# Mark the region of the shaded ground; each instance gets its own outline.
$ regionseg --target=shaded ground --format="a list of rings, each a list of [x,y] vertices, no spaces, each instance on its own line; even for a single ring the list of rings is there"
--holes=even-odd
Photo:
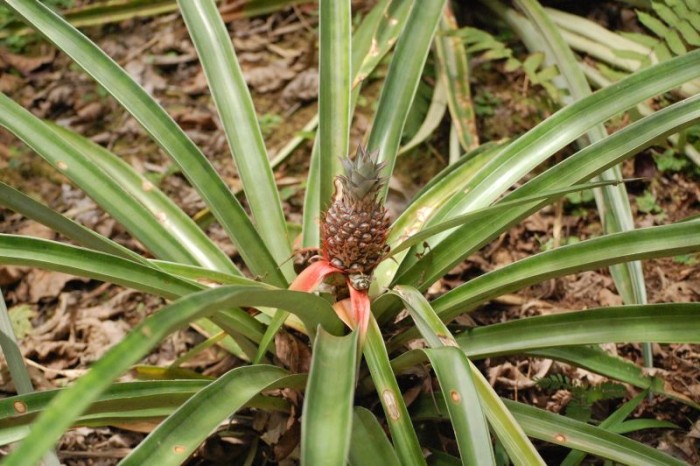
[[[164,300],[122,288],[51,272],[10,267],[0,268],[0,285],[18,323],[24,330],[22,346],[38,390],[63,386],[75,379],[136,323],[161,306]],[[37,115],[69,127],[112,149],[161,186],[189,215],[200,216],[205,205],[163,154],[105,92],[70,64],[68,59],[46,47],[36,47],[19,56],[0,49],[0,89]],[[184,26],[176,14],[152,19],[129,21],[86,32],[149,91],[154,94],[235,189],[240,186],[201,71]],[[260,19],[235,21],[229,24],[238,55],[251,88],[269,151],[274,154],[315,115],[316,82],[315,10],[298,7]],[[599,235],[603,232],[592,201],[568,201],[535,214],[459,266],[428,291],[435,297],[471,278],[552,246]],[[0,178],[91,228],[145,254],[143,247],[74,187],[5,131],[0,129]],[[622,304],[607,270],[596,270],[549,281],[502,298],[459,320],[462,324],[477,325],[542,314]],[[660,171],[658,161],[649,152],[622,167],[626,177],[646,177],[628,186],[638,227],[667,223],[700,213],[698,171],[686,166],[677,171]],[[527,86],[523,74],[504,75],[498,66],[475,70],[473,92],[485,103],[478,122],[484,142],[521,133],[548,115],[541,96]],[[572,398],[569,390],[547,391],[536,386],[534,379],[558,373],[591,385],[601,384],[601,377],[548,360],[504,358],[484,361],[481,367],[502,395],[560,412]],[[60,456],[70,465],[114,464],[153,427],[145,424],[134,430],[78,428],[66,435],[59,448]],[[651,431],[638,437],[693,464],[698,463],[699,413],[675,401],[657,400],[643,405],[634,416],[663,418],[679,424],[679,431]],[[645,261],[644,266],[650,302],[700,301],[700,257],[689,256]],[[266,416],[250,411],[237,418],[232,428],[245,443],[261,435],[262,452],[270,458],[284,459],[294,450],[299,434],[295,416]],[[446,163],[433,147],[443,147],[449,128],[444,122],[433,141],[399,160],[390,208],[398,212],[418,187]],[[700,347],[693,345],[654,345],[655,364],[675,390],[700,403]],[[305,142],[284,162],[276,174],[290,221],[299,223],[311,141]],[[164,367],[203,339],[191,328],[172,335],[143,362]],[[217,376],[242,363],[215,346],[182,366],[207,376]],[[191,464],[229,464],[245,450],[230,438],[212,438]],[[276,342],[283,365],[301,371],[308,365],[308,347],[291,334],[284,334]],[[53,232],[14,213],[0,210],[0,231],[59,240]],[[379,86],[371,83],[354,122],[353,137],[356,144],[366,132]],[[607,348],[641,365],[640,346],[631,344]],[[236,252],[215,223],[207,231],[230,255]],[[594,405],[595,418],[603,418],[619,405],[620,398]],[[0,390],[8,396],[15,392],[4,365]],[[425,387],[424,377],[412,377],[401,383]],[[552,447],[548,453],[554,460],[563,450]],[[298,396],[289,392],[290,399],[298,404]],[[123,380],[139,376],[134,371]]]

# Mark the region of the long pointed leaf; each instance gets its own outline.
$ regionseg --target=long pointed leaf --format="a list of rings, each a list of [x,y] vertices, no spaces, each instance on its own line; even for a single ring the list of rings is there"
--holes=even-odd
[[[7,5],[68,55],[122,104],[176,163],[197,190],[229,235],[252,272],[267,282],[280,286],[286,286],[286,281],[269,251],[260,240],[259,235],[238,201],[214,170],[202,153],[160,106],[122,69],[93,43],[54,12],[39,2],[29,2],[21,0],[5,0]]]
[[[433,304],[439,315],[447,319],[473,308],[477,304],[492,298],[550,278],[630,260],[669,256],[700,251],[700,235],[696,234],[700,226],[700,222],[692,221],[669,225],[642,229],[595,238],[541,253],[510,264],[505,267],[480,276],[454,289],[437,299]]]
[[[472,357],[479,358],[516,353],[541,348],[608,343],[620,343],[640,340],[662,343],[700,343],[700,303],[679,303],[614,307],[527,318],[509,322],[471,329],[457,337],[458,344]]]
[[[481,408],[479,398],[473,381],[473,377],[469,362],[464,353],[457,348],[451,347],[442,347],[425,350],[438,378],[445,401],[455,433],[463,466],[477,464],[481,465],[496,464],[485,416]]]
[[[358,332],[342,337],[336,337],[319,328],[313,351],[313,357],[306,390],[302,418],[301,451],[301,465],[335,465],[342,466],[346,464],[350,445],[355,382],[358,348]]]
[[[418,440],[395,377],[392,372],[385,346],[378,326],[375,319],[370,316],[370,320],[364,347],[364,355],[379,397],[383,407],[399,460],[401,464],[412,465],[426,464],[423,456]]]
[[[251,97],[231,43],[230,37],[213,0],[179,0],[178,4],[199,56],[231,149],[258,232],[277,262],[282,263],[292,254],[281,203]],[[291,263],[287,262],[281,266],[288,281],[293,275]]]
[[[74,148],[84,155],[120,186],[127,193],[146,208],[163,226],[164,231],[190,253],[197,264],[224,272],[241,274],[228,257],[197,225],[190,217],[159,189],[125,162],[101,146],[83,137],[57,125],[50,125],[52,130],[63,138]],[[107,204],[103,207],[109,211],[111,204]],[[122,198],[117,202],[124,202]]]
[[[107,174],[97,167],[83,154],[72,146],[61,134],[56,132],[47,124],[14,102],[5,95],[0,93],[0,124],[17,136],[36,152],[80,187],[100,205],[104,208],[135,237],[142,241],[144,245],[156,255],[165,259],[195,263],[192,256],[153,215],[131,196],[123,191],[119,185]]]
[[[0,234],[0,264],[24,265],[42,268],[80,276],[84,276],[144,291],[168,298],[174,298],[200,290],[202,286],[166,273],[157,269],[127,260],[120,257],[56,242],[30,237]]]
[[[354,411],[351,443],[348,462],[352,466],[363,466],[374,463],[389,466],[401,466],[393,448],[384,431],[375,416],[368,409],[361,407],[356,407]]]
[[[140,255],[101,235],[58,213],[21,192],[0,181],[0,204],[46,226],[56,231],[86,247],[144,264],[149,262]]]
[[[541,190],[564,186],[585,180],[650,144],[654,136],[658,137],[700,118],[700,95],[683,101],[658,112],[654,115],[641,120],[598,143],[588,147],[573,157],[559,164],[528,183],[507,197],[508,201],[522,196],[532,195]],[[407,256],[395,281],[406,284],[421,283],[421,287],[426,287],[470,253],[519,219],[540,207],[539,203],[530,207],[517,208],[479,224],[460,227],[449,235],[450,240],[446,240],[435,246],[418,261],[415,257]],[[571,106],[576,106],[600,95],[600,92]],[[539,126],[549,127],[551,118]],[[556,114],[561,116],[569,107]],[[538,144],[546,144],[538,137]],[[517,141],[532,138],[525,136]],[[578,170],[572,169],[575,164]],[[643,83],[629,83],[639,85]]]
[[[681,466],[685,463],[663,453],[656,449],[613,433],[607,432],[600,428],[537,408],[509,400],[504,400],[506,404],[528,435],[549,442],[580,450],[621,463],[633,465],[637,464],[666,466],[673,465]]]
[[[438,234],[470,222],[477,222],[481,218],[491,215],[500,210],[508,210],[515,206],[524,205],[536,200],[542,200],[546,199],[551,202],[570,193],[621,183],[620,181],[610,180],[571,186],[560,190],[547,191],[537,195],[498,203],[491,206],[475,210],[466,214],[460,215],[440,223],[424,229],[412,235],[407,239],[391,250],[387,257],[391,257],[413,246],[420,244],[427,239]]]
[[[599,428],[608,429],[621,425],[624,421],[639,405],[643,401],[647,394],[646,392],[643,392],[628,401],[609,416],[605,420],[599,424]],[[573,450],[565,457],[560,466],[577,466],[586,456],[585,452],[578,450]]]
[[[303,380],[304,376],[290,375],[285,371],[275,366],[257,365],[237,368],[230,371],[195,394],[162,423],[119,464],[125,466],[137,466],[151,464],[157,464],[162,466],[179,465],[202,443],[214,428],[239,409],[254,396],[266,389],[286,387],[299,385],[299,379]]]
[[[463,354],[457,361],[453,355],[452,363],[458,364],[462,367],[454,370],[455,374],[469,370],[469,375],[461,377],[468,383],[463,383],[472,396],[478,392],[478,402],[500,440],[505,446],[512,461],[517,465],[544,465],[543,461],[530,441],[529,441],[495,392],[478,369]],[[486,427],[479,428],[481,409],[476,408],[476,402],[465,403],[463,409],[475,411],[460,415],[457,411],[457,406],[449,406],[459,400],[445,398],[445,403],[449,407],[450,417],[456,432],[461,452],[468,451],[462,454],[462,460],[473,463],[480,463],[480,458],[494,457],[489,436]],[[402,299],[421,334],[432,348],[453,347],[458,345],[449,330],[419,291],[412,287],[397,287],[393,291]],[[438,376],[446,377],[446,367],[434,367]],[[430,354],[430,350],[422,350],[426,357],[435,365],[435,356]],[[441,379],[440,383],[444,395],[453,398]],[[451,380],[445,378],[445,383],[449,385]],[[467,439],[475,445],[469,447]]]
[[[541,6],[536,0],[517,0],[516,4],[523,10],[543,37],[547,49],[563,76],[570,94],[574,99],[579,100],[591,95],[591,89],[572,51],[566,43],[552,21]],[[625,185],[593,190],[605,233],[614,233],[634,229],[634,223]],[[610,271],[616,286],[626,304],[646,304],[646,289],[641,264],[638,260],[611,266]],[[578,142],[579,147],[585,147],[589,142],[595,142],[605,139],[607,132],[601,123],[591,128],[584,138],[580,138]],[[619,180],[622,176],[620,167],[612,167],[599,175],[601,180]],[[648,367],[652,367],[652,357],[650,344],[645,344],[643,348],[645,363]]]
[[[460,144],[464,151],[470,151],[479,146],[478,132],[476,126],[476,118],[471,95],[469,79],[469,66],[467,53],[463,41],[458,37],[452,36],[448,33],[459,29],[450,3],[445,8],[440,24],[440,34],[435,41],[435,45],[439,65],[443,70],[441,78],[448,87],[447,100],[452,122],[452,128],[455,128]]]
[[[314,330],[318,324],[337,332],[342,326],[327,302],[313,295],[282,290],[278,291],[262,290],[256,287],[229,286],[212,289],[189,295],[165,307],[134,328],[122,341],[111,349],[83,376],[69,389],[57,396],[33,425],[32,431],[19,446],[5,460],[6,465],[22,466],[35,463],[73,422],[110,384],[113,380],[130,366],[139,360],[152,348],[171,332],[194,320],[213,314],[223,308],[241,306],[261,306],[282,307],[299,315]]]
[[[414,3],[405,27],[397,43],[395,51],[380,98],[377,111],[368,143],[368,151],[379,150],[379,160],[386,163],[385,173],[392,174],[408,111],[415,95],[432,40],[436,30],[445,0],[422,0]],[[388,186],[384,186],[382,198],[386,196]]]
[[[320,27],[319,36],[320,47],[319,56],[319,130],[320,172],[320,205],[322,212],[330,205],[333,188],[333,178],[342,171],[338,157],[344,157],[348,152],[350,117],[351,44],[350,33],[350,0],[321,0],[319,4]]]

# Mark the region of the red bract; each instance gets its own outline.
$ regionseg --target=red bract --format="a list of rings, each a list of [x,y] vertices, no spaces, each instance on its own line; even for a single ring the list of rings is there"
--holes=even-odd
[[[335,303],[333,307],[340,319],[351,329],[359,329],[360,337],[362,343],[367,330],[370,313],[370,304],[369,297],[366,290],[359,291],[352,287],[346,275],[346,281],[350,294],[350,298],[344,299]],[[306,292],[313,292],[327,276],[336,273],[345,275],[344,271],[334,266],[327,260],[322,258],[303,270],[292,283],[289,288],[290,290]]]

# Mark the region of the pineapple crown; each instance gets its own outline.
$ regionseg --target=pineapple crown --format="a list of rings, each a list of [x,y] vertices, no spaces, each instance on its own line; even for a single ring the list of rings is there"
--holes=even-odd
[[[386,164],[383,162],[377,162],[379,151],[368,153],[362,145],[359,145],[355,158],[352,160],[348,157],[342,158],[341,160],[345,174],[339,176],[344,188],[344,193],[358,200],[362,200],[368,196],[376,194],[381,188],[385,182],[385,178],[380,175],[380,172]]]

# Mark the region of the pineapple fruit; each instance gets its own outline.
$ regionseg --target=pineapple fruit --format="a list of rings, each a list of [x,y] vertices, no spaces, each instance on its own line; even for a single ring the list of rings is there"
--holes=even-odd
[[[331,264],[345,273],[351,286],[357,290],[365,290],[369,288],[373,271],[377,265],[390,250],[386,242],[390,224],[386,209],[378,195],[386,180],[379,174],[385,164],[377,162],[378,151],[369,154],[361,145],[353,161],[348,158],[342,160],[344,174],[337,176],[334,181],[335,187],[332,203],[321,219],[321,253]]]

